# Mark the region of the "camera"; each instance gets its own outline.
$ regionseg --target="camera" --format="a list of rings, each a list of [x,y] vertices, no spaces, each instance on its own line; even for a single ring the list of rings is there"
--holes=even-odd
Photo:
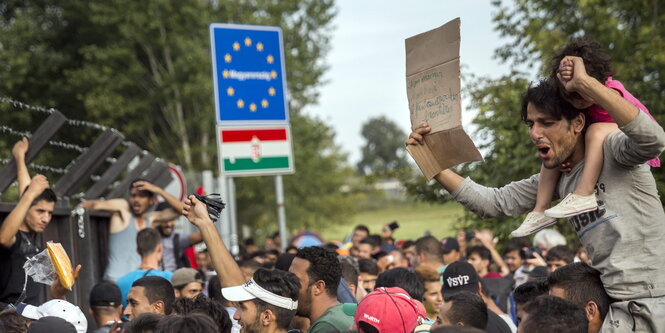
[[[394,221],[389,224],[384,226],[383,229],[386,232],[392,232],[396,229],[399,228],[399,225],[397,221]]]
[[[536,258],[534,254],[535,253],[542,256],[542,251],[540,248],[536,247],[526,247],[522,248],[522,250],[524,253],[524,258],[529,259],[531,259]]]
[[[468,242],[469,241],[475,238],[475,232],[473,231],[466,231],[465,234],[465,238]]]

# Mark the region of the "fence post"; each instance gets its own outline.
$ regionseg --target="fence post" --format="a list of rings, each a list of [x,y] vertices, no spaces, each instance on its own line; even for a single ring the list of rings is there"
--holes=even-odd
[[[141,152],[140,148],[133,143],[130,143],[126,150],[117,158],[116,162],[107,169],[97,182],[94,183],[88,190],[83,197],[84,199],[88,200],[101,197],[109,186],[126,167],[133,158]]]
[[[54,190],[58,196],[70,196],[86,182],[95,170],[99,168],[106,158],[111,155],[117,146],[123,141],[123,137],[115,131],[111,129],[106,129],[95,141],[88,149],[75,160],[67,173],[62,177],[58,181],[54,187]]]
[[[109,193],[108,198],[120,198],[124,196],[129,192],[129,185],[134,179],[138,178],[142,175],[144,171],[148,169],[155,160],[154,156],[148,153],[140,160],[137,166],[132,169],[121,183],[117,186]]]

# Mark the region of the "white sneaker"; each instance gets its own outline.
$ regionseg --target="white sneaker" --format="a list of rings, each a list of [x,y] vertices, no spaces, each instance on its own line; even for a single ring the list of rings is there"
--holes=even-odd
[[[512,237],[522,237],[527,236],[547,227],[551,226],[557,222],[557,220],[546,216],[542,212],[529,212],[526,217],[523,223],[515,230],[511,234]]]
[[[557,205],[545,211],[544,214],[549,217],[556,218],[562,218],[569,217],[581,214],[585,212],[596,210],[598,207],[597,200],[595,194],[587,196],[582,196],[570,193]]]

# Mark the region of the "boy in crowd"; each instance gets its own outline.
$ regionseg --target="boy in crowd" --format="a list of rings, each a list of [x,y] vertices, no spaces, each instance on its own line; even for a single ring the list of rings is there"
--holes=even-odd
[[[126,274],[118,279],[117,283],[122,293],[124,304],[126,306],[126,299],[132,285],[135,281],[143,277],[152,276],[158,276],[170,280],[173,272],[163,271],[159,269],[163,251],[159,232],[151,228],[147,228],[138,232],[135,243],[141,259],[141,262],[137,269]]]
[[[568,246],[564,245],[559,245],[550,249],[545,257],[549,274],[560,268],[566,265],[570,264],[574,262],[575,254]]]
[[[49,188],[49,184],[45,176],[37,175],[30,179],[25,160],[25,155],[29,147],[27,138],[23,139],[17,142],[12,150],[17,166],[18,189],[20,196],[19,202],[5,219],[0,226],[0,303],[15,303],[22,302],[34,305],[38,305],[40,301],[44,299],[43,288],[36,284],[24,271],[23,266],[27,259],[41,252],[40,243],[37,236],[43,232],[52,219],[53,212],[57,198],[54,192]]]

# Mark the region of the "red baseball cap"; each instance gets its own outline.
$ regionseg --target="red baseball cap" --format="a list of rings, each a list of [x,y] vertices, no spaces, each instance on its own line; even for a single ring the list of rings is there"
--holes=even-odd
[[[358,305],[355,314],[354,321],[360,333],[362,331],[359,322],[364,322],[374,327],[380,332],[399,332],[410,333],[419,325],[426,316],[426,312],[424,306],[418,301],[413,299],[402,288],[396,287],[386,288],[382,287],[376,289],[364,297]]]

